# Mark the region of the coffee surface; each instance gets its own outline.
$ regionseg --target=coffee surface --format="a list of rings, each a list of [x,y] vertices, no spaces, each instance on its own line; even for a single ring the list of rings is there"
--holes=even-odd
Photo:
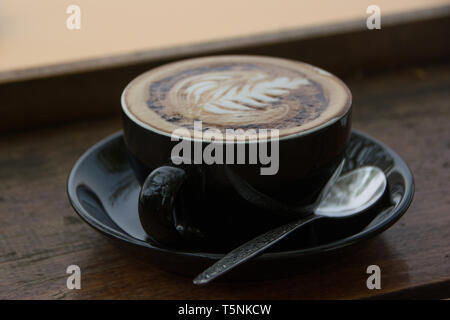
[[[123,107],[134,120],[151,128],[170,134],[176,129],[184,128],[187,135],[195,135],[194,121],[202,121],[202,130],[217,129],[224,133],[229,129],[278,129],[281,137],[312,129],[338,117],[347,111],[350,106],[351,97],[348,89],[340,80],[323,70],[303,63],[274,58],[250,56],[218,56],[214,57],[192,59],[170,64],[154,69],[138,77],[126,88],[123,98]]]

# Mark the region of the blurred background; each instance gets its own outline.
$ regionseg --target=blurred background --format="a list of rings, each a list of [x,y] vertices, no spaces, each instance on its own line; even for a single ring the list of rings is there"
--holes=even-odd
[[[156,0],[109,1],[105,0],[44,0],[40,1],[18,0],[3,0],[0,4],[0,38],[1,42],[0,59],[0,72],[78,61],[95,58],[192,45],[221,40],[230,40],[241,39],[239,44],[256,43],[252,37],[267,33],[273,33],[310,28],[359,20],[361,25],[365,24],[367,6],[374,4],[380,7],[383,16],[388,17],[393,14],[408,13],[449,4],[449,0],[404,0],[392,1],[350,0],[338,1],[328,0],[312,1],[290,0],[230,0],[226,1],[210,0],[192,0],[188,1]],[[66,10],[69,5],[78,5],[81,11],[81,28],[75,31],[66,29]],[[330,28],[321,34],[342,32],[342,25],[339,31]],[[276,35],[271,36],[275,41]],[[159,56],[165,55],[160,51]]]
[[[3,100],[0,131],[17,130],[66,121],[102,116],[118,112],[120,93],[127,82],[143,71],[172,60],[201,55],[240,53],[270,55],[305,61],[329,70],[342,77],[360,72],[399,66],[415,62],[432,61],[448,57],[450,0],[403,0],[395,1],[379,0],[376,4],[381,10],[381,30],[368,30],[366,22],[371,13],[366,11],[373,2],[368,0],[320,1],[277,0],[231,0],[227,1],[195,0],[190,1],[156,0],[149,1],[139,0],[116,2],[101,0],[44,0],[40,1],[18,0],[5,0],[0,3],[0,96]],[[73,12],[68,9],[75,4],[79,9],[79,29],[69,29],[67,24]]]

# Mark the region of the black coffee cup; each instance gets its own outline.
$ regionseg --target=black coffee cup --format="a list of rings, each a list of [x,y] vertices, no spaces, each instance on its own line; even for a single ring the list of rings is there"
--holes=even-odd
[[[193,247],[229,249],[265,231],[299,216],[298,209],[313,202],[342,159],[350,135],[351,125],[351,96],[346,86],[338,79],[324,71],[302,63],[302,68],[311,68],[320,72],[320,76],[329,77],[346,91],[347,97],[345,104],[333,117],[311,128],[278,137],[273,135],[261,140],[253,139],[213,141],[212,139],[175,135],[179,140],[173,139],[174,135],[145,123],[130,111],[127,95],[137,78],[125,89],[122,97],[124,138],[132,168],[142,187],[139,199],[139,213],[142,226],[152,240],[168,246],[189,246]],[[182,159],[173,156],[173,150],[181,141],[191,144],[192,149],[201,150],[201,155],[212,145],[223,150],[223,159],[233,160],[220,163],[195,163],[193,157]],[[268,163],[237,163],[238,149],[246,155],[262,148],[268,148],[267,153],[278,153],[277,168],[269,174],[261,174],[270,167]],[[202,58],[222,61],[238,61],[240,56]],[[254,57],[263,61],[286,61],[281,59]],[[324,90],[324,99],[331,99],[330,94]]]

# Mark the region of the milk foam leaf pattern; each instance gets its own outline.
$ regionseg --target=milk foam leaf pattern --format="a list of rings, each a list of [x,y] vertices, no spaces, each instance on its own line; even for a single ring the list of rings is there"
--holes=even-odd
[[[270,78],[270,76],[260,73],[248,75],[240,73],[234,74],[226,73],[222,74],[218,73],[216,74],[207,74],[190,78],[188,88],[186,89],[187,99],[190,103],[191,107],[202,108],[206,111],[213,113],[220,114],[254,111],[259,109],[263,109],[278,101],[280,97],[286,95],[292,90],[299,88],[300,86],[309,84],[309,80],[302,78],[297,78],[291,79],[287,77]]]

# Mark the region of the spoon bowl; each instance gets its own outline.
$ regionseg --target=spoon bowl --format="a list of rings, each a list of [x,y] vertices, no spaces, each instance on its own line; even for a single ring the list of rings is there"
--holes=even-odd
[[[387,182],[386,178],[382,170],[373,166],[366,166],[349,172],[340,177],[332,187],[318,206],[314,211],[315,214],[332,218],[344,218],[361,213],[375,204],[385,191]]]

